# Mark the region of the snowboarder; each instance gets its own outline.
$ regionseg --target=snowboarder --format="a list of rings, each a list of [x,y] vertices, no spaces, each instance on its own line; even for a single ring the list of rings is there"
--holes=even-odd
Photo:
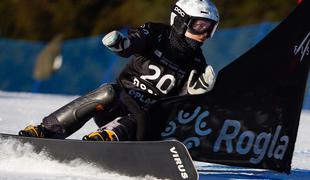
[[[208,0],[178,0],[174,6],[171,13],[170,25],[159,23],[147,23],[137,29],[129,30],[127,37],[118,31],[114,31],[107,34],[102,40],[103,44],[113,52],[123,57],[133,57],[122,71],[119,76],[116,83],[103,84],[101,87],[89,93],[74,100],[43,119],[41,124],[36,126],[30,125],[19,132],[19,135],[24,136],[47,138],[65,138],[72,134],[83,126],[89,119],[94,118],[96,123],[100,128],[96,131],[84,136],[82,140],[111,141],[144,140],[144,128],[147,122],[146,115],[147,111],[152,104],[158,100],[167,97],[187,94],[192,95],[205,93],[211,90],[215,82],[215,74],[212,67],[207,64],[201,49],[201,46],[205,40],[212,37],[217,28],[219,21],[219,14],[214,4]]]

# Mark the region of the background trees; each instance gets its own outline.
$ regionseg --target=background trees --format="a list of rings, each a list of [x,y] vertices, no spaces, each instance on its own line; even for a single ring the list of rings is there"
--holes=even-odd
[[[170,9],[176,0],[26,0],[0,0],[0,38],[11,38],[33,40],[49,40],[56,35],[61,33],[65,39],[89,36],[105,33],[114,29],[125,27],[136,27],[148,21],[152,21],[169,23]],[[288,15],[296,5],[296,0],[270,0],[266,1],[256,0],[212,0],[217,5],[220,12],[221,18],[220,28],[227,27],[232,27],[256,23],[264,21],[280,21]]]

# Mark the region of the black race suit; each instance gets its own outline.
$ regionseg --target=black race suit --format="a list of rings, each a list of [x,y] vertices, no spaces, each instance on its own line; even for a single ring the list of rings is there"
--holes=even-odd
[[[74,120],[65,120],[60,120],[57,114],[53,113],[44,119],[43,123],[51,132],[51,137],[63,138],[73,133],[92,117],[94,117],[97,124],[103,128],[114,130],[120,140],[143,140],[145,120],[144,116],[150,105],[161,98],[186,94],[186,84],[191,70],[195,69],[199,74],[203,72],[207,64],[201,50],[200,46],[196,47],[183,37],[178,36],[172,27],[168,25],[157,23],[147,23],[137,29],[129,31],[128,39],[130,39],[131,45],[123,51],[117,54],[124,57],[132,56],[131,60],[121,72],[116,83],[112,85],[116,97],[103,103],[104,108],[100,108],[93,106],[96,110],[83,113],[88,117],[78,117]],[[105,93],[104,86],[112,86],[110,85],[105,85],[91,94],[96,94]],[[87,94],[74,101],[85,101]],[[66,110],[61,110],[61,115],[65,114]],[[60,109],[66,109],[67,105]],[[81,105],[77,105],[77,110]]]

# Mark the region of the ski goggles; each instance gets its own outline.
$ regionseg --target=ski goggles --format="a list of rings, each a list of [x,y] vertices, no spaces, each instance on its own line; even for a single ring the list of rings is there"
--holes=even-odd
[[[206,33],[208,33],[211,38],[216,28],[216,22],[212,20],[203,18],[193,18],[193,20],[192,18],[188,24],[188,31],[193,34],[198,35]]]

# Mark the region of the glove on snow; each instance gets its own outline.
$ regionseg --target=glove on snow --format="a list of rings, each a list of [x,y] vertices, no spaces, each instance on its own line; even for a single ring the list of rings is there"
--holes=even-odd
[[[130,45],[130,40],[121,33],[117,31],[113,31],[104,36],[102,40],[103,44],[107,47],[112,51],[118,53],[123,51],[127,49]]]
[[[212,67],[213,66],[208,65],[205,69],[205,72],[201,74],[198,78],[194,78],[194,76],[197,72],[196,70],[192,70],[189,77],[187,84],[187,90],[188,94],[193,95],[202,94],[210,91],[213,89],[215,82],[216,79],[214,71]]]

